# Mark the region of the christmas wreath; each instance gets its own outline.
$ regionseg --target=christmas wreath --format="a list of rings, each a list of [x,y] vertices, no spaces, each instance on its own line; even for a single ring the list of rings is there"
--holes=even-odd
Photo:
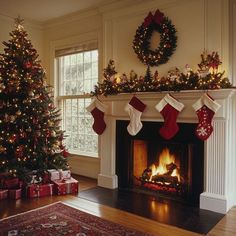
[[[157,66],[166,63],[169,59],[169,58],[173,53],[176,48],[177,44],[176,45],[177,40],[176,31],[174,26],[168,18],[164,16],[164,14],[158,10],[157,10],[154,15],[150,11],[146,18],[145,18],[143,23],[138,28],[136,32],[135,37],[133,41],[133,48],[138,57],[140,61],[147,65],[152,66]],[[154,50],[150,50],[150,40],[154,31],[160,32],[160,42],[158,47]]]

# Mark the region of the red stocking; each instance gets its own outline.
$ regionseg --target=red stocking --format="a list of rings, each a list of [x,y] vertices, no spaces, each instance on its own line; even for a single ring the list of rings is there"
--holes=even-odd
[[[179,102],[174,98],[168,94],[156,105],[156,108],[162,115],[164,119],[164,125],[160,128],[159,132],[162,137],[167,140],[168,140],[175,136],[176,133],[178,132],[179,128],[176,122],[178,114],[184,108],[184,104],[183,104]]]
[[[99,135],[101,135],[104,131],[106,127],[106,124],[104,120],[104,115],[106,108],[104,104],[102,103],[97,99],[96,99],[91,102],[91,103],[87,108],[86,107],[87,111],[91,113],[94,119],[93,130]]]
[[[216,111],[220,108],[220,104],[219,104],[206,94],[204,94],[200,99],[193,104],[193,107],[197,114],[199,122],[197,127],[195,131],[196,136],[200,139],[204,141],[207,140],[213,131],[212,120]]]

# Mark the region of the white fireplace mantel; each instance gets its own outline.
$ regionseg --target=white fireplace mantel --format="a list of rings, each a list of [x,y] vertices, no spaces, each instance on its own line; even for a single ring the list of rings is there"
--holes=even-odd
[[[222,89],[220,90],[211,90],[207,93],[218,102],[221,106],[215,115],[212,122],[214,131],[210,137],[205,141],[204,148],[204,191],[200,196],[200,208],[222,213],[226,213],[232,206],[236,204],[236,146],[235,140],[236,132],[236,102],[234,89]],[[101,147],[100,154],[101,159],[100,170],[98,177],[98,185],[107,188],[113,189],[118,187],[118,179],[116,173],[116,158],[115,154],[116,148],[116,120],[129,120],[129,116],[124,109],[126,104],[129,102],[133,95],[131,94],[120,94],[99,98],[103,103],[107,105],[107,110],[105,114],[105,121],[107,125],[106,129],[100,137],[100,143]],[[189,91],[170,92],[173,96],[185,105],[184,109],[180,113],[176,122],[183,123],[197,123],[198,119],[196,113],[191,106],[203,95],[205,91],[197,90]],[[141,121],[156,121],[163,122],[163,118],[159,112],[155,109],[155,105],[165,96],[167,92],[146,93],[138,93],[134,94],[147,106],[141,117]]]

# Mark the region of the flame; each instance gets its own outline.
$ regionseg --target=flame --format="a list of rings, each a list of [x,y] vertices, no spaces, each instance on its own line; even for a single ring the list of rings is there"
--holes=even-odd
[[[150,167],[152,171],[152,176],[151,174],[150,181],[151,181],[153,176],[158,175],[162,175],[168,172],[167,168],[166,167],[167,165],[172,163],[176,164],[175,161],[175,156],[170,154],[170,152],[168,148],[164,148],[159,157],[159,165],[157,166],[154,164]],[[174,169],[171,175],[172,176],[177,176],[179,183],[180,181],[180,176],[177,169]]]

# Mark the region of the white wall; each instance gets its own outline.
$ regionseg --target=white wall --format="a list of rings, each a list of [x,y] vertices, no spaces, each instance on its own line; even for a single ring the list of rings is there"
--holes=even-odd
[[[197,69],[197,65],[201,60],[200,55],[204,49],[210,51],[218,51],[224,64],[219,68],[226,71],[226,75],[230,75],[229,70],[229,4],[228,0],[148,0],[144,1],[140,0],[122,0],[106,6],[84,12],[77,13],[55,20],[47,22],[44,26],[44,51],[45,65],[48,72],[49,81],[53,84],[54,72],[54,53],[55,49],[71,46],[84,40],[94,38],[98,38],[99,50],[99,56],[101,61],[100,68],[99,79],[102,80],[102,68],[106,67],[109,59],[114,59],[118,73],[128,73],[133,69],[139,74],[145,75],[146,67],[138,59],[132,48],[132,42],[137,28],[143,21],[149,11],[155,12],[157,8],[162,11],[172,22],[175,26],[178,38],[176,51],[167,63],[158,67],[153,67],[152,71],[158,70],[161,75],[165,75],[170,68],[177,67],[182,68],[188,63],[193,69]],[[96,177],[99,172],[100,160],[76,156],[69,158],[73,172],[87,176]]]
[[[137,28],[143,21],[149,11],[155,12],[156,9],[160,9],[172,22],[175,26],[178,38],[176,51],[167,63],[158,67],[152,67],[153,72],[157,69],[159,73],[164,75],[170,68],[177,67],[181,69],[188,63],[193,69],[197,69],[197,65],[201,60],[200,55],[204,49],[211,51],[218,51],[224,63],[221,69],[228,71],[228,34],[227,1],[223,0],[179,0],[175,1],[171,0],[156,0],[152,1],[146,1],[139,4],[133,4],[132,7],[110,11],[104,13],[104,47],[105,51],[104,64],[111,58],[115,60],[115,63],[119,72],[124,72],[129,73],[132,68],[139,74],[144,74],[146,70],[146,66],[141,63],[138,59],[132,48],[132,42]]]
[[[46,66],[48,73],[49,77],[49,81],[52,85],[56,85],[54,81],[54,57],[56,49],[67,48],[88,41],[93,40],[97,40],[98,42],[99,57],[102,62],[102,17],[100,13],[96,10],[88,10],[90,11],[82,12],[79,14],[73,14],[68,17],[58,20],[54,20],[47,23],[44,31],[45,35],[44,46],[44,50],[45,58],[47,66]],[[98,174],[100,171],[100,159],[96,158],[80,156],[70,156],[68,160],[73,173],[93,178],[97,178]],[[99,67],[102,68],[101,62],[100,64]]]
[[[230,61],[231,59],[230,68],[230,72],[233,79],[234,84],[236,84],[236,42],[235,44],[236,40],[236,0],[230,0],[230,49],[231,47],[230,54]]]

